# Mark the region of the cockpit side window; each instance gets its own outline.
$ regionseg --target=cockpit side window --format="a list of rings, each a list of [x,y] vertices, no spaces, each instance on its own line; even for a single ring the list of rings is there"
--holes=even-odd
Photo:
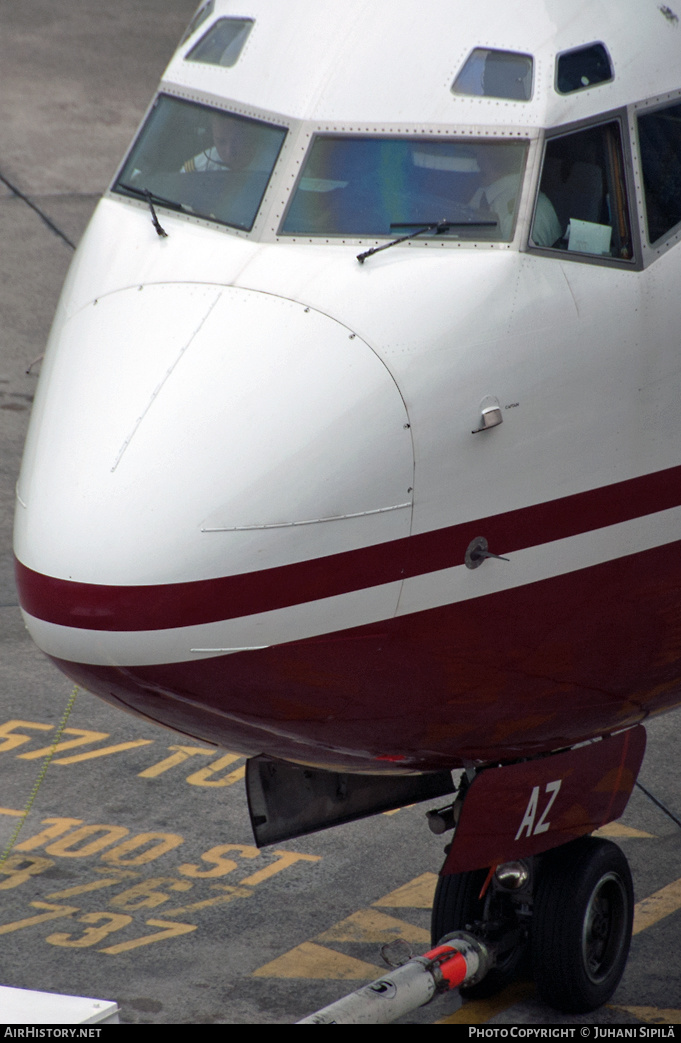
[[[624,171],[620,122],[614,120],[605,124],[550,138],[546,144],[542,174],[531,234],[531,244],[571,253],[627,260],[633,257],[632,239]]]
[[[677,104],[639,115],[638,120],[639,143],[643,181],[648,239],[651,244],[655,243],[681,221],[681,104]]]
[[[457,94],[480,96],[522,101],[528,101],[532,98],[533,74],[533,60],[531,55],[483,48],[476,48],[470,55],[455,80],[451,88],[452,93]]]

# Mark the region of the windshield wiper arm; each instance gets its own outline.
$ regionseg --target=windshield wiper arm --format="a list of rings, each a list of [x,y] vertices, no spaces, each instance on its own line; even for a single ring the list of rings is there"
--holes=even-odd
[[[153,225],[157,233],[161,237],[167,237],[168,233],[164,230],[159,221],[154,206],[154,201],[170,208],[182,211],[186,211],[186,207],[181,203],[159,195],[153,192],[146,187],[142,188],[125,183],[119,181],[118,186],[126,191],[146,200],[149,206]]]
[[[358,255],[357,259],[361,265],[369,257],[375,254],[405,241],[410,240],[428,232],[436,230],[440,234],[451,227],[450,223],[444,220],[419,227],[415,232],[399,237],[387,243],[377,247],[372,248]],[[413,223],[393,224],[391,222],[390,228],[405,227],[413,227]]]
[[[441,220],[417,228],[414,232],[394,239],[389,242],[356,255],[361,265],[369,257],[384,250],[432,231],[436,231],[438,235],[448,231],[452,228],[465,227],[489,227],[496,226],[496,221],[492,220],[472,221],[453,221]],[[416,222],[390,223],[390,229],[414,227]]]
[[[148,203],[151,215],[153,225],[159,237],[167,237],[168,234],[161,225],[158,219],[153,203],[153,197],[151,191],[146,188],[143,191]]]

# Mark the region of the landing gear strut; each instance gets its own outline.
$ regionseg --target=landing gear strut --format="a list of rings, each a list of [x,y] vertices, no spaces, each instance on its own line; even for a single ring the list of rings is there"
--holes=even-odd
[[[434,942],[450,931],[467,929],[496,952],[496,964],[481,982],[461,991],[463,995],[478,998],[490,995],[509,984],[529,962],[540,996],[552,1007],[568,1013],[583,1013],[596,1009],[609,999],[617,987],[627,961],[633,921],[633,890],[630,870],[622,851],[613,842],[585,836],[516,865],[525,865],[528,874],[523,878],[515,871],[506,874],[500,866],[489,882],[486,869],[440,877],[433,904],[432,933]]]
[[[495,964],[478,984],[461,988],[461,995],[470,998],[485,998],[495,994],[508,985],[515,978],[526,961],[528,949],[529,921],[528,894],[523,904],[517,895],[503,890],[494,879],[487,888],[488,871],[486,869],[439,877],[434,899],[431,922],[431,936],[434,944],[450,931],[471,930],[495,949]]]

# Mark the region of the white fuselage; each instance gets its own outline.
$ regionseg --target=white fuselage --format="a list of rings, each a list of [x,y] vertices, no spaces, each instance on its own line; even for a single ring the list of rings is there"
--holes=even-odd
[[[72,607],[35,608],[48,593],[22,597],[27,623],[39,646],[87,684],[126,703],[124,676],[133,676],[131,706],[209,738],[218,714],[237,744],[317,762],[367,763],[383,755],[419,768],[557,746],[643,718],[681,699],[678,643],[665,600],[658,655],[628,640],[629,614],[621,594],[658,603],[666,580],[641,555],[667,555],[667,578],[679,580],[681,504],[678,330],[681,326],[681,283],[676,242],[647,243],[636,113],[681,95],[678,29],[653,3],[599,3],[538,1],[519,6],[495,0],[482,12],[467,3],[322,3],[249,1],[248,10],[217,0],[213,13],[176,52],[159,92],[286,128],[286,136],[252,228],[243,231],[154,203],[167,238],[154,231],[148,202],[110,191],[98,206],[66,281],[45,361],[17,493],[16,553],[20,572],[52,580],[57,601],[76,585]],[[358,262],[355,255],[387,238],[281,233],[309,142],[321,135],[526,142],[522,187],[509,240],[419,237]],[[613,258],[531,245],[546,135],[609,123],[621,128],[633,247],[629,257]],[[452,94],[451,82],[475,46],[522,53],[535,59],[530,101]],[[561,96],[554,87],[555,56],[596,40],[605,43],[615,71],[611,81]],[[255,19],[242,54],[232,68],[185,58],[213,21],[232,14]],[[362,660],[364,643],[376,654],[398,641],[397,673],[411,666],[416,726],[399,678]],[[237,666],[236,703],[219,686],[220,668],[271,657],[249,694],[249,664]],[[490,551],[510,559],[467,568],[464,552],[474,537],[487,537]],[[146,689],[183,702],[183,718],[143,704]],[[472,702],[486,710],[489,742],[477,717],[468,747],[461,715]],[[619,647],[633,679],[602,694]],[[387,704],[405,719],[405,734],[378,737]],[[612,640],[594,642],[592,612],[612,617]],[[304,648],[341,647],[343,654],[306,662]],[[492,403],[504,422],[480,432],[482,409]],[[296,662],[275,663],[275,649],[294,645]],[[533,648],[526,606],[535,602],[537,647]],[[342,664],[357,659],[357,676],[341,678]],[[206,721],[190,727],[193,698]],[[257,708],[264,689],[272,695],[266,712]],[[119,606],[107,617],[107,589]],[[610,600],[588,607],[600,589]],[[628,587],[628,562],[639,569]]]

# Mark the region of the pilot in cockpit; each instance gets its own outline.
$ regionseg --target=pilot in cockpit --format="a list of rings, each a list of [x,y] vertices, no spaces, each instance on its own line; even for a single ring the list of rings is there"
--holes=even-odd
[[[262,133],[259,127],[247,121],[215,114],[211,118],[211,126],[213,145],[185,162],[181,170],[186,173],[220,171],[242,172],[258,168],[254,166],[262,140]]]
[[[502,147],[492,148],[486,145],[477,150],[476,158],[479,170],[478,185],[468,205],[482,217],[486,214],[497,220],[502,239],[511,239],[519,185],[517,163],[512,149]],[[562,230],[553,205],[545,194],[540,192],[537,201],[532,234],[535,245],[549,247],[561,238]]]

